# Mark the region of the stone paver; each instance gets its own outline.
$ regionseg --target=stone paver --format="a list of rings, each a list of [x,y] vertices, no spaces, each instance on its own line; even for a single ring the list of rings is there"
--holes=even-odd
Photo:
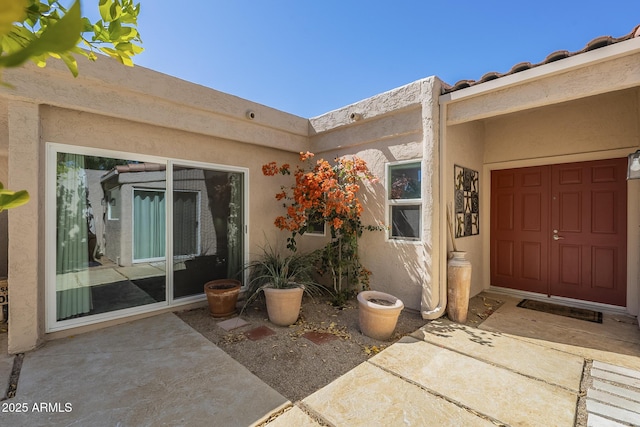
[[[371,426],[375,425],[398,426],[408,425],[413,426],[494,426],[494,424],[448,401],[379,368],[369,363],[365,362],[302,401],[304,405],[317,414],[330,425],[343,426]]]
[[[321,345],[338,339],[336,335],[330,333],[326,333],[311,331],[313,332],[307,332],[301,336],[305,338],[317,345]]]
[[[596,361],[592,365],[591,374],[593,381],[591,386],[587,393],[586,407],[588,412],[589,424],[594,426],[607,425],[601,418],[612,421],[640,425],[640,371]]]
[[[239,317],[233,317],[233,318],[218,322],[216,326],[220,327],[226,331],[230,331],[247,325],[249,324],[247,321]]]
[[[622,424],[593,414],[588,417],[587,427],[628,427],[628,424]]]
[[[416,383],[433,392],[447,397],[452,401],[509,425],[528,426],[571,426],[575,417],[577,398],[576,393],[517,373],[435,345],[409,337],[405,337],[394,345],[372,358],[370,362],[405,379]],[[519,357],[529,357],[533,359],[536,355],[519,354]]]
[[[252,341],[256,341],[275,334],[275,331],[266,326],[260,326],[245,332],[246,337]]]
[[[548,383],[560,386],[576,392],[579,392],[585,359],[581,357],[509,337],[498,333],[481,330],[452,322],[446,319],[439,319],[432,322],[415,332],[411,336],[467,355],[492,364],[497,365],[530,377],[540,379]]]

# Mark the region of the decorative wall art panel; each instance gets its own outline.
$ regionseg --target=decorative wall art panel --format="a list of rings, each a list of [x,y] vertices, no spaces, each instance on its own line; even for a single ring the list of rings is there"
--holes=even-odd
[[[454,165],[455,211],[455,234],[456,238],[478,235],[480,230],[479,213],[479,172],[462,166]]]

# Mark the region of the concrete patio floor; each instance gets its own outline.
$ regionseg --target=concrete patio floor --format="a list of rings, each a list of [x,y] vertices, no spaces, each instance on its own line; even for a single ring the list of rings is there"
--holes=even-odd
[[[27,413],[0,413],[0,425],[118,425],[122,426],[181,425],[242,426],[266,424],[270,426],[359,425],[471,426],[496,425],[529,426],[575,426],[578,397],[585,394],[590,426],[640,425],[640,330],[632,317],[605,315],[602,325],[515,307],[519,299],[492,295],[507,302],[476,329],[442,319],[433,321],[299,402],[289,402],[171,313],[48,343],[42,348],[25,355],[16,397],[0,403],[26,404]],[[6,385],[9,357],[0,355],[0,379]],[[593,378],[585,389],[582,382],[584,370]],[[34,405],[48,404],[50,412],[36,412]]]

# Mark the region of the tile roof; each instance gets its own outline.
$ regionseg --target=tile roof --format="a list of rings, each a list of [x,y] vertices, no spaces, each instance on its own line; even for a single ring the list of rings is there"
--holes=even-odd
[[[582,50],[571,52],[564,50],[555,51],[550,54],[541,62],[534,64],[527,62],[523,62],[516,64],[506,73],[492,72],[485,73],[479,80],[461,80],[450,86],[445,84],[441,93],[445,94],[509,75],[513,74],[539,66],[560,60],[606,46],[634,38],[640,36],[640,24],[629,33],[621,37],[617,38],[610,36],[603,36],[595,38],[588,43]]]

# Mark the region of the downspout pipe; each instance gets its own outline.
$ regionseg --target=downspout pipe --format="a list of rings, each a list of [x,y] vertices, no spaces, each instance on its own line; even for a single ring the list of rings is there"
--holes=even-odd
[[[423,319],[428,320],[437,319],[445,314],[447,302],[447,264],[448,254],[447,249],[446,198],[446,132],[446,104],[441,99],[440,93],[441,83],[436,77],[436,84],[432,86],[432,91],[429,95],[432,99],[437,97],[439,110],[437,120],[438,124],[437,135],[438,163],[437,167],[438,173],[437,209],[438,221],[436,222],[438,231],[437,240],[433,241],[432,254],[437,253],[436,261],[439,267],[437,271],[437,284],[434,286],[432,276],[432,285],[423,287],[421,302],[421,315]],[[426,149],[426,140],[423,146],[424,156],[433,155],[433,151],[429,154]],[[427,100],[423,100],[423,110],[425,107]],[[436,108],[432,108],[432,113]]]

